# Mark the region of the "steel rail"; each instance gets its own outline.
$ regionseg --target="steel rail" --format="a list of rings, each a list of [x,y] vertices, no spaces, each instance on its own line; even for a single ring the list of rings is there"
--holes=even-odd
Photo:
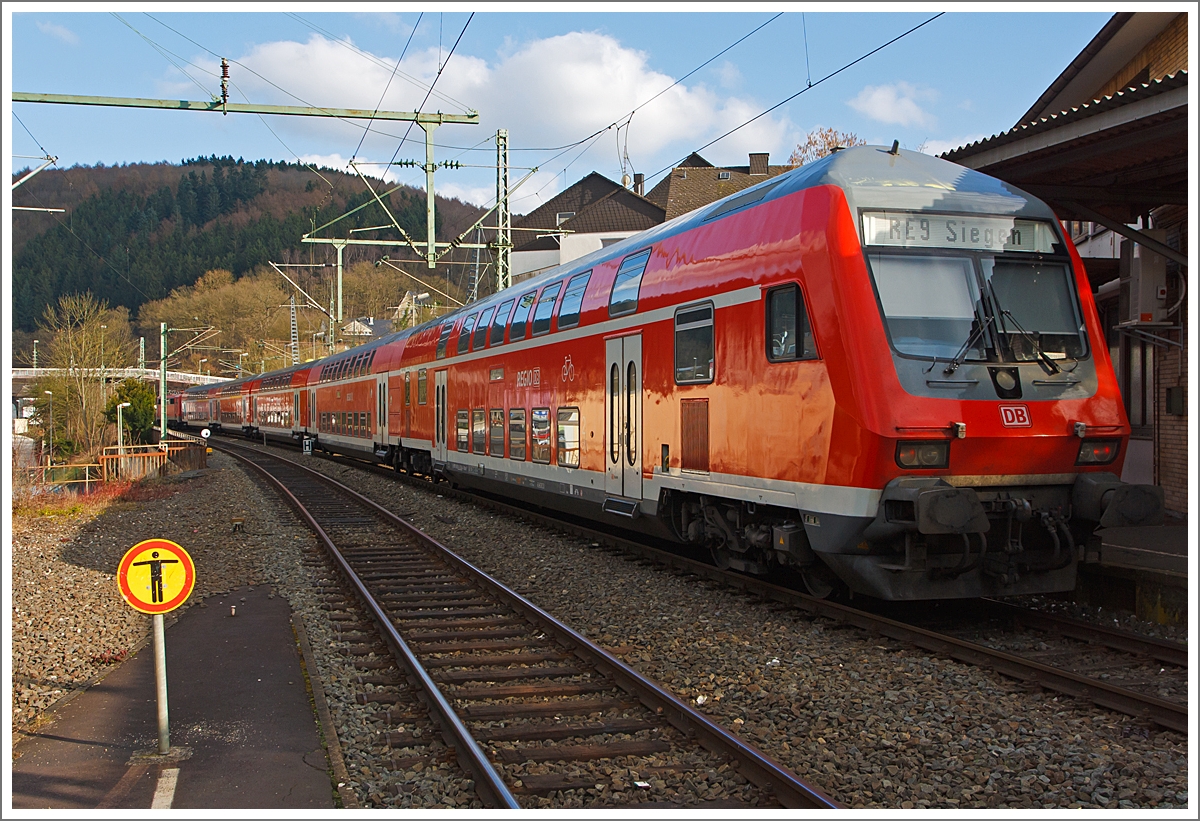
[[[321,526],[281,480],[255,461],[235,452],[239,448],[223,443],[221,450],[253,467],[270,481],[315,533],[384,632],[386,640],[400,658],[434,709],[447,741],[457,751],[458,759],[473,776],[481,798],[494,806],[519,810],[520,805],[480,747],[381,607]],[[286,462],[319,478],[324,483],[330,483],[327,477],[272,454],[265,454],[271,459]]]
[[[787,808],[837,809],[843,806],[797,777],[787,769],[727,731],[585,637],[561,622],[529,600],[465,560],[408,522],[357,491],[319,472],[277,455],[271,457],[312,475],[358,502],[389,522],[418,538],[443,558],[517,608],[541,628],[552,632],[566,644],[575,646],[577,654],[611,676],[617,685],[689,737],[695,737],[710,751],[727,755],[738,764],[738,772],[761,788],[770,792]],[[340,563],[359,589],[361,595],[369,599],[373,612],[383,613],[339,554]],[[388,630],[394,632],[389,621]],[[396,633],[396,641],[403,642]]]
[[[1148,656],[1157,660],[1180,667],[1189,667],[1188,647],[1181,643],[1148,636],[1135,636],[1103,626],[1091,624],[1060,615],[1031,610],[993,599],[986,599],[982,602],[999,617],[1011,619],[1031,627],[1052,631],[1068,637],[1097,644],[1136,655]]]
[[[748,576],[720,570],[711,565],[550,515],[535,512],[485,495],[439,486],[441,492],[585,536],[669,566],[837,621],[850,624],[866,631],[909,643],[926,650],[947,655],[960,661],[992,669],[1006,676],[1056,692],[1083,699],[1115,711],[1149,720],[1164,727],[1187,735],[1190,729],[1187,707],[1008,653],[941,634],[802,593]],[[370,468],[381,475],[404,477],[417,486],[432,487],[429,482],[358,459],[343,456],[333,458]]]

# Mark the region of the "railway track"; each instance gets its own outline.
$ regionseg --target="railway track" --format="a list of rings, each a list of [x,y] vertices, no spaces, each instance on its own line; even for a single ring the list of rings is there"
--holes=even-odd
[[[913,619],[899,619],[807,595],[799,591],[729,571],[633,539],[629,539],[483,495],[460,491],[439,483],[437,491],[566,531],[605,545],[778,602],[973,665],[989,668],[1023,683],[1084,700],[1104,708],[1141,718],[1185,735],[1189,733],[1186,681],[1187,649],[1181,645],[998,602],[983,602],[995,617],[1076,639],[1091,648],[1106,647],[1120,652],[1099,657],[1079,647],[1069,649],[1044,647],[1037,643],[1021,649],[991,646],[978,635],[955,635],[957,628],[928,629]],[[1165,699],[1154,691],[1164,689],[1145,663],[1153,659],[1182,670],[1173,694]],[[431,482],[350,457],[328,456],[332,460],[429,488]]]
[[[261,450],[222,443],[215,445],[266,475],[314,530],[337,570],[321,582],[327,606],[360,672],[360,703],[374,703],[382,710],[380,741],[394,750],[394,767],[455,762],[488,807],[552,806],[565,796],[583,797],[583,806],[653,806],[835,808],[835,802],[536,606],[451,553],[399,517],[331,478]]]

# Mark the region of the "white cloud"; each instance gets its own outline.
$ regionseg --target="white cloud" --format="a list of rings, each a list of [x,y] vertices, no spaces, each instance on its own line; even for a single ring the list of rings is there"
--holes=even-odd
[[[721,87],[729,89],[736,88],[742,82],[742,75],[738,67],[726,59],[716,71],[721,85]]]
[[[69,44],[74,45],[79,42],[79,38],[75,33],[63,26],[52,23],[39,21],[36,24],[39,30],[46,34],[57,38]]]
[[[428,84],[437,75],[439,54],[436,48],[408,54],[393,78],[396,55],[376,54],[371,60],[341,44],[313,34],[305,42],[278,41],[256,45],[231,67],[231,99],[264,103],[410,111],[418,109],[458,114],[471,107],[479,111],[480,126],[444,125],[435,130],[435,142],[446,145],[487,147],[498,128],[508,128],[512,148],[566,146],[607,128],[637,106],[670,88],[634,116],[627,133],[622,129],[621,138],[636,169],[650,173],[759,113],[766,106],[760,101],[719,93],[702,85],[688,86],[650,67],[647,55],[605,34],[579,31],[542,39],[509,44],[491,61],[457,51],[437,82],[435,94],[422,106]],[[298,151],[352,154],[362,134],[361,123],[278,117],[268,121]],[[784,139],[792,124],[769,114],[703,152],[712,162],[744,164],[750,150],[785,154],[792,146]],[[376,120],[358,154],[392,155],[401,134],[411,134],[399,157],[423,159],[422,130],[405,122]],[[594,168],[615,178],[620,173],[615,129],[602,134],[572,169],[585,173]],[[176,75],[160,89],[165,96],[195,94],[195,85]],[[483,152],[461,155],[438,148],[438,157],[485,165],[494,158]],[[554,161],[553,174],[576,157],[573,149]],[[524,173],[515,167],[531,155],[513,150],[514,179]],[[217,73],[217,64],[209,57],[193,57],[193,61]],[[731,82],[737,74],[736,67],[728,63],[718,71]],[[472,184],[456,181],[466,197]],[[266,83],[241,65],[269,79]]]
[[[983,134],[976,134],[957,138],[953,138],[948,140],[926,139],[922,149],[923,153],[933,156],[936,156],[959,147],[965,146],[977,141],[984,139],[991,135]]]
[[[920,101],[931,102],[938,96],[935,90],[918,88],[902,80],[894,84],[875,86],[867,86],[854,98],[846,103],[851,107],[871,118],[886,123],[904,126],[932,126],[935,118],[921,107]]]

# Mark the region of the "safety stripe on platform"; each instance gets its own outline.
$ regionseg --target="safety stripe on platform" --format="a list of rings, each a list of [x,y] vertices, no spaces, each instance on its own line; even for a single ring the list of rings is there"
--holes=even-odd
[[[168,768],[160,771],[159,777],[150,809],[171,809],[179,774],[179,768]]]

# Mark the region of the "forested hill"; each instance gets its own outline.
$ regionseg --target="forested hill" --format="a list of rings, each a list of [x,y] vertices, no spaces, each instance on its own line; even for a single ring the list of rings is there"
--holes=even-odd
[[[255,162],[216,156],[182,162],[45,170],[12,192],[15,206],[66,208],[66,214],[13,211],[13,317],[15,328],[32,332],[45,309],[63,294],[89,292],[113,306],[126,306],[134,316],[143,303],[165,297],[172,289],[192,284],[209,269],[228,269],[237,278],[268,262],[324,262],[333,255],[328,246],[302,245],[300,236],[373,199],[359,178],[330,169],[262,160]],[[425,191],[404,187],[384,199],[402,227],[416,240],[425,239]],[[451,240],[475,221],[483,210],[457,199],[436,198],[437,239]],[[389,221],[377,205],[368,205],[320,234],[345,238],[349,229],[380,225]],[[348,248],[346,259],[379,258],[388,248]],[[374,237],[379,233],[359,232],[356,237]]]

